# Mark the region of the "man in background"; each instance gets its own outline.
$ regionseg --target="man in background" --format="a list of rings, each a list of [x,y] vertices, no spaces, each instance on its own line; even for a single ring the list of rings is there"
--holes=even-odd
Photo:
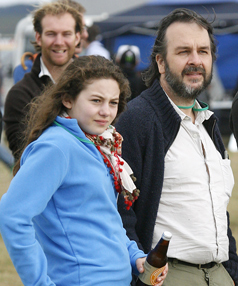
[[[26,52],[22,55],[21,60],[21,64],[15,67],[14,71],[13,72],[13,76],[14,84],[15,84],[23,78],[26,73],[30,72],[33,65],[33,63],[38,53],[34,54],[30,53],[32,52]],[[75,51],[75,56],[77,56],[83,51],[82,42],[83,41],[87,40],[88,36],[87,28],[84,15],[86,11],[84,7],[79,3],[72,0],[59,0],[59,2],[63,3],[70,6],[75,9],[80,13],[83,27],[82,31],[80,34],[80,41],[78,45],[76,46]]]
[[[89,27],[88,28],[88,37],[87,39],[82,41],[84,50],[84,55],[99,55],[105,57],[105,58],[110,60],[110,54],[109,52],[100,41],[100,29],[97,25],[93,25]]]
[[[82,43],[84,41],[86,41],[89,35],[88,34],[88,27],[87,27],[84,15],[86,13],[86,9],[79,3],[75,1],[71,0],[59,0],[66,4],[67,4],[78,11],[81,16],[82,24],[83,27],[81,32],[80,35],[80,41],[78,45],[76,46],[75,51],[75,55],[80,55],[78,54],[82,53],[83,48]]]
[[[140,48],[134,45],[121,45],[120,47],[119,45],[115,58],[115,62],[119,65],[123,72],[126,76],[130,83],[131,93],[131,97],[128,99],[130,100],[134,98],[139,95],[142,91],[146,89],[146,87],[142,79],[141,74],[137,69],[136,69],[139,64],[141,60],[140,55]]]
[[[79,12],[64,2],[57,1],[43,5],[34,11],[33,22],[35,33],[35,47],[37,52],[39,52],[29,73],[25,74],[24,78],[11,88],[6,98],[4,116],[5,127],[7,139],[9,143],[9,147],[16,159],[18,155],[18,151],[19,147],[22,142],[22,134],[25,129],[25,124],[23,120],[27,113],[27,105],[34,97],[39,96],[47,84],[56,82],[63,70],[72,62],[75,51],[75,47],[80,43],[80,34],[83,31],[82,18]]]

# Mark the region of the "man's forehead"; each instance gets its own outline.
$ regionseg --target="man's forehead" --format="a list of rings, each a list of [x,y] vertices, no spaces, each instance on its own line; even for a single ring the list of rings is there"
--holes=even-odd
[[[167,29],[165,36],[167,43],[173,46],[184,46],[191,45],[191,43],[199,43],[199,45],[204,46],[210,45],[210,41],[209,37],[208,32],[206,29],[199,25],[193,22],[192,23],[180,22],[175,22],[170,25]]]
[[[73,17],[70,13],[62,13],[64,14],[55,15],[49,14],[42,18],[41,25],[42,26],[42,30],[46,31],[51,30],[66,30],[64,31],[70,30],[74,30],[76,25],[75,19]]]
[[[59,22],[60,21],[65,21],[64,24],[67,25],[69,23],[73,23],[75,24],[76,22],[74,18],[70,13],[66,12],[65,13],[61,13],[56,15],[52,14],[48,14],[43,17],[41,21],[42,24],[47,23],[47,24],[52,23],[56,22],[55,21]],[[64,20],[67,18],[67,21]]]

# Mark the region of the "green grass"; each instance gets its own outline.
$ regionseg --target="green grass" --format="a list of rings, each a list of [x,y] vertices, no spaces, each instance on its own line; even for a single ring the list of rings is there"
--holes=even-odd
[[[0,259],[0,286],[21,286],[23,285],[20,280],[13,266],[5,247],[1,237],[0,235],[0,254],[1,252]],[[229,213],[230,211],[231,228],[233,235],[238,242],[238,153],[229,153],[230,157],[233,171],[235,179],[235,185],[228,207]],[[7,190],[9,185],[12,178],[11,172],[0,162],[0,198]]]
[[[229,155],[231,160],[231,164],[235,180],[235,185],[233,189],[232,195],[228,206],[228,210],[230,214],[231,229],[234,237],[236,238],[236,245],[238,245],[238,152],[236,153],[230,153]]]

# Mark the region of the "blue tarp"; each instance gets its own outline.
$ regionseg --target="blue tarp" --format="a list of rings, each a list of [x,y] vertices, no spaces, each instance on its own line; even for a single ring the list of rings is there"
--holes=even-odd
[[[216,36],[216,37],[218,41],[218,52],[217,63],[218,71],[224,85],[225,89],[229,90],[233,90],[235,87],[238,80],[238,34],[230,34],[226,35]]]
[[[219,26],[219,24],[226,25],[235,23],[238,19],[238,0],[223,1],[217,0],[211,1],[199,1],[199,4],[195,4],[198,2],[193,0],[187,1],[182,1],[168,0],[166,5],[163,1],[155,1],[142,5],[130,10],[120,13],[112,15],[107,19],[99,23],[99,24],[102,29],[103,33],[115,32],[117,29],[121,30],[138,25],[142,27],[152,27],[158,25],[159,21],[165,16],[173,10],[180,7],[191,9],[195,11],[205,17],[212,20],[214,19],[214,11],[216,15],[214,25]]]

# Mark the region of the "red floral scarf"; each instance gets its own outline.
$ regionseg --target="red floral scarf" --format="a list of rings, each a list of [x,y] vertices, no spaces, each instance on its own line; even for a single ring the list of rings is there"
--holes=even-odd
[[[124,196],[124,200],[127,208],[129,210],[133,202],[137,199],[139,195],[139,191],[134,184],[135,178],[131,169],[127,162],[120,157],[121,153],[121,147],[123,139],[121,135],[117,132],[114,127],[110,125],[101,135],[93,135],[85,133],[86,137],[95,144],[96,148],[98,149],[102,156],[106,165],[110,169],[110,173],[113,178],[116,191]]]

